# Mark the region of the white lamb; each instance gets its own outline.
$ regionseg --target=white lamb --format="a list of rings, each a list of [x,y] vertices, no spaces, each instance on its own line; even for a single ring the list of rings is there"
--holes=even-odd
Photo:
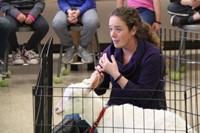
[[[124,104],[124,105],[108,107],[105,112],[97,127],[98,133],[186,133],[186,124],[185,120],[178,115],[174,113],[168,111],[152,109],[144,109],[128,104]],[[64,111],[67,114],[78,113],[91,125],[96,121],[101,111],[104,106],[105,101],[102,100],[102,97],[97,96],[91,89],[96,87],[99,81],[93,74],[89,79],[82,80],[84,82],[69,85],[65,90],[64,96],[57,105],[54,111],[58,114]],[[188,129],[189,129],[188,133],[197,133],[193,129],[192,130],[188,124]]]

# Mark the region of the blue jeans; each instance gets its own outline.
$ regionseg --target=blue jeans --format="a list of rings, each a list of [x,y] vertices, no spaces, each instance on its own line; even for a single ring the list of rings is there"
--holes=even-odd
[[[11,27],[11,25],[9,21],[2,17],[0,17],[0,60],[4,60],[5,51],[7,47],[8,43],[8,38],[10,33]]]
[[[28,25],[34,29],[34,33],[31,36],[27,42],[26,47],[27,50],[35,49],[36,47],[44,37],[47,33],[49,30],[49,25],[47,21],[42,17],[44,16],[39,15],[31,25]],[[12,23],[10,36],[9,37],[9,42],[11,46],[13,51],[16,51],[19,46],[17,39],[16,32],[16,31],[22,24],[18,21],[17,20],[17,19],[11,16],[7,15],[5,17]]]
[[[200,14],[200,7],[198,7],[194,9],[192,9],[192,7],[179,4],[181,3],[179,2],[173,2],[169,4],[167,8],[168,12],[172,13],[172,15],[176,15],[180,14],[180,16],[183,16],[181,14],[184,14],[184,16],[189,16],[193,15],[195,11],[199,12]]]
[[[155,12],[146,8],[137,8],[138,11],[143,21],[149,24],[150,25],[152,25],[155,21],[156,20],[155,16]]]
[[[90,9],[85,12],[85,13],[80,16],[79,20],[83,25],[83,30],[81,31],[80,44],[83,48],[85,48],[89,45],[88,44],[92,43],[93,37],[97,29],[99,23],[98,18],[98,17],[97,13],[95,9]],[[66,13],[65,14],[62,10],[58,11],[54,18],[52,22],[52,25],[56,33],[60,40],[61,44],[67,47],[69,47],[73,46],[73,40],[68,30],[68,26],[72,25],[68,21]]]

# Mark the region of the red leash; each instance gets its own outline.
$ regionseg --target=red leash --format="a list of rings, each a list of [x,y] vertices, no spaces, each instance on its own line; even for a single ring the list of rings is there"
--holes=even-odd
[[[94,133],[94,131],[98,125],[105,112],[107,108],[108,107],[103,107],[99,115],[97,121],[96,119],[96,123],[95,121],[93,125],[91,128],[89,133]]]

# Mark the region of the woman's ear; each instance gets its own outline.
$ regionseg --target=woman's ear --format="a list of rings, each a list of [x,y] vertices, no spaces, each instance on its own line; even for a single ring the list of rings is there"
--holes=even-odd
[[[131,33],[134,37],[135,35],[137,31],[137,30],[136,26],[132,26],[134,27],[131,29]]]

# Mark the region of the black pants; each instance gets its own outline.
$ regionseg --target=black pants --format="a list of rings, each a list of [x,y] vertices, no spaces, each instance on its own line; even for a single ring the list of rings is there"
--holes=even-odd
[[[189,16],[193,15],[195,11],[199,12],[200,14],[200,7],[196,8],[197,9],[192,9],[192,7],[190,6],[181,5],[179,1],[175,2],[171,2],[168,6],[168,10],[167,8],[169,14],[174,15],[180,14],[180,16]],[[182,14],[184,15],[181,15]]]
[[[38,15],[38,19],[37,17],[34,22],[30,25],[28,25],[34,29],[34,33],[32,35],[28,40],[26,45],[26,49],[28,50],[35,49],[37,44],[41,43],[40,42],[47,33],[49,29],[49,25],[47,21],[43,18],[44,17],[40,15],[39,17]],[[11,16],[7,15],[4,17],[10,21],[12,26],[9,38],[9,44],[10,44],[13,51],[17,51],[15,50],[20,47],[19,46],[17,39],[16,32],[17,28],[21,26],[22,24],[18,21],[17,20],[17,19]]]

